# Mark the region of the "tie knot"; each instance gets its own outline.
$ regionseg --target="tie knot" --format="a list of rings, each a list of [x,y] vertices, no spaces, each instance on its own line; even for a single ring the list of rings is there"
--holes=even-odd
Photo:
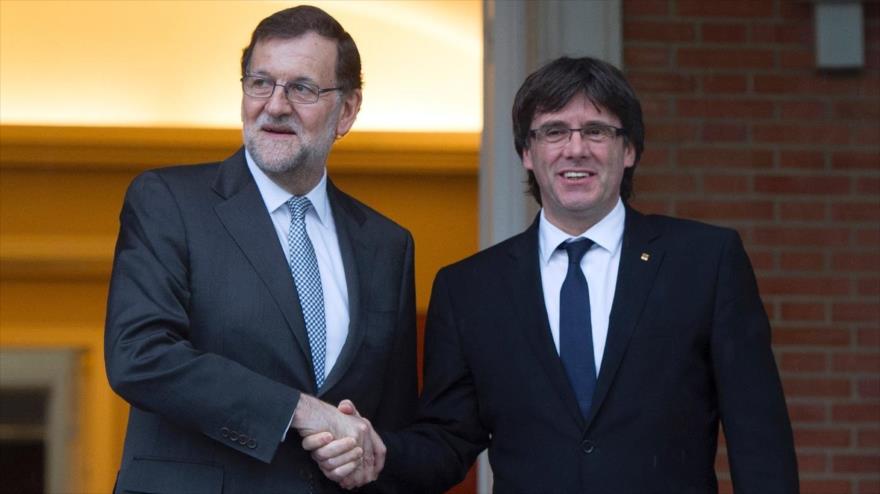
[[[569,263],[579,264],[585,253],[591,248],[594,243],[592,240],[585,238],[580,238],[571,242],[564,242],[558,247],[563,249],[567,252]]]
[[[291,215],[292,219],[300,220],[303,219],[306,213],[312,206],[310,200],[305,196],[294,196],[286,202]]]

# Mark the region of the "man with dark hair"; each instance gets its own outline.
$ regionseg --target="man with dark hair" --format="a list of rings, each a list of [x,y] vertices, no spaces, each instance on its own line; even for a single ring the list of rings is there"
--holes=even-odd
[[[361,104],[361,69],[359,53],[350,35],[330,15],[314,7],[302,6],[277,12],[260,23],[242,57],[242,114],[244,147],[223,162],[166,168],[143,173],[132,182],[124,201],[109,296],[105,338],[106,371],[112,388],[132,405],[116,492],[306,493],[342,490],[326,479],[301,445],[300,436],[326,431],[349,448],[335,472],[361,484],[377,479],[368,468],[352,472],[357,465],[381,466],[384,449],[367,420],[384,429],[396,429],[412,420],[417,402],[413,253],[413,240],[407,231],[336,188],[327,176],[326,161],[333,143],[351,129]],[[365,418],[340,414],[335,405],[345,398],[356,399]]]
[[[488,447],[496,493],[715,493],[719,489],[714,468],[720,422],[724,430],[734,489],[738,492],[797,493],[798,477],[790,423],[770,343],[770,328],[747,255],[736,231],[685,220],[639,213],[628,205],[633,175],[645,144],[640,102],[618,68],[591,58],[559,58],[527,77],[513,104],[514,141],[542,211],[527,231],[438,272],[433,288],[426,328],[424,382],[417,423],[401,433],[381,433],[387,447],[384,476],[393,477],[412,492],[441,492],[461,480],[479,452]],[[318,442],[319,434],[303,442],[322,463],[344,448]]]

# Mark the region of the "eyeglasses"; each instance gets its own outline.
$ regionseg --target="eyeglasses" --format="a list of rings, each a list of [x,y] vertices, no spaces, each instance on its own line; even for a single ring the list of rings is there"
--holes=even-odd
[[[579,131],[581,138],[597,144],[603,144],[618,136],[626,135],[625,129],[603,124],[591,124],[583,127],[574,129],[556,125],[543,126],[537,129],[533,129],[529,131],[529,135],[535,138],[539,144],[556,144],[569,142],[573,133]]]
[[[248,96],[255,98],[268,99],[273,95],[276,87],[283,87],[286,98],[292,103],[313,104],[317,102],[322,94],[343,89],[339,87],[322,88],[303,82],[288,82],[284,84],[280,84],[275,80],[267,77],[250,75],[241,78],[243,92]]]

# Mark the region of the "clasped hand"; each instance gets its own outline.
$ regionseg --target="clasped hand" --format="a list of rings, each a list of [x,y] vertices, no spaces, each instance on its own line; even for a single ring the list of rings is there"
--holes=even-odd
[[[355,488],[376,480],[384,465],[386,450],[385,445],[368,420],[360,416],[352,402],[344,399],[337,408],[310,396],[302,395],[295,411],[292,426],[303,438],[302,444],[304,449],[311,452],[311,456],[315,460],[326,477],[347,489]]]

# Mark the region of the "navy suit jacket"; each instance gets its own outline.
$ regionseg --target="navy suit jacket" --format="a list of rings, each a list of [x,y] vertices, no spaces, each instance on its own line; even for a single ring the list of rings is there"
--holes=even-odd
[[[411,234],[328,183],[327,191],[337,229],[349,296],[350,330],[340,356],[320,393],[316,391],[306,330],[290,270],[269,215],[240,150],[222,163],[167,168],[146,172],[133,180],[124,202],[109,295],[105,337],[106,369],[112,388],[132,406],[116,492],[181,493],[254,493],[335,491],[303,449],[294,430],[280,443],[301,391],[333,403],[349,397],[377,427],[396,429],[412,420],[417,402],[413,253]]]
[[[479,452],[488,446],[496,493],[675,493],[716,493],[718,488],[714,467],[719,426],[723,422],[734,485],[738,492],[783,494],[798,491],[798,477],[790,423],[770,343],[770,328],[749,261],[736,231],[660,216],[644,216],[628,207],[615,297],[611,310],[608,336],[589,417],[583,418],[553,342],[544,304],[539,265],[537,221],[525,232],[440,271],[435,280],[427,319],[423,392],[417,424],[404,432],[383,434],[389,449],[386,471],[415,492],[439,492],[460,481]]]

